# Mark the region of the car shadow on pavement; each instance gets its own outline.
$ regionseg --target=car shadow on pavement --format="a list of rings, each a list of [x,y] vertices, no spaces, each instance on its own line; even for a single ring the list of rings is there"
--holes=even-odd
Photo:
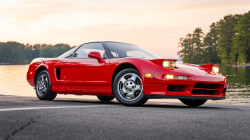
[[[225,109],[225,108],[217,106],[207,106],[205,105],[197,107],[187,106],[179,104],[180,105],[174,104],[172,105],[168,104],[170,105],[155,104],[149,104],[141,106],[143,107],[158,108],[187,108],[191,109],[189,108],[198,109]]]
[[[110,101],[106,102],[95,100],[57,100],[59,99],[55,100],[55,102],[59,102],[64,103],[62,102],[66,103],[64,102],[73,103],[78,103],[83,104],[81,103],[96,104],[103,104],[107,105],[107,104],[120,106],[121,108],[121,106],[131,108],[144,108],[148,107],[153,108],[185,108],[202,109],[231,109],[229,108],[225,108],[218,105],[217,107],[214,103],[213,106],[209,106],[212,104],[209,104],[197,107],[192,107],[184,105],[183,105],[180,103],[173,103],[159,104],[147,103],[141,106],[125,106],[121,104],[116,101]]]
[[[85,104],[92,105],[96,104],[101,105],[113,105],[118,107],[137,108],[176,108],[183,109],[181,108],[204,109],[236,109],[237,107],[229,105],[215,104],[205,104],[199,107],[190,107],[185,105],[181,103],[175,102],[148,102],[142,106],[125,106],[119,103],[115,100],[107,102],[100,101],[97,99],[87,99],[67,98],[56,98],[55,100],[51,101],[40,100],[35,97],[22,96],[2,95],[0,93],[1,98],[0,99],[0,104],[4,104],[7,103],[10,105],[16,105],[21,106],[22,104],[26,106],[31,104],[32,106],[35,105],[58,105],[87,105]]]

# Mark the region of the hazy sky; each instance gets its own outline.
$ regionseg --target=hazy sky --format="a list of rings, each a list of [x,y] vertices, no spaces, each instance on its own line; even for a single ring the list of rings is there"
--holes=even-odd
[[[184,37],[188,33],[192,33],[196,27],[201,27],[206,34],[208,32],[210,23],[218,21],[226,15],[231,14],[242,14],[250,11],[250,0],[163,0],[0,0],[0,42],[11,41],[17,41],[23,43],[31,43],[29,44],[42,43],[52,44],[61,43],[66,43],[73,46],[92,41],[117,41],[135,44],[152,52],[164,58],[177,58],[178,44],[180,37]]]

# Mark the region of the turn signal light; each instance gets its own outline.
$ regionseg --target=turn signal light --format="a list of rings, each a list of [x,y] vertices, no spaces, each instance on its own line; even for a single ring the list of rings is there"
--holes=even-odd
[[[145,77],[152,77],[152,74],[150,73],[145,73]]]

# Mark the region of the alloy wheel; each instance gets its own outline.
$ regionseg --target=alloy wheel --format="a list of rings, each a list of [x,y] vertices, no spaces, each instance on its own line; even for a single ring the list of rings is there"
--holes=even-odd
[[[143,89],[141,77],[134,73],[128,73],[126,74],[125,74],[119,79],[117,87],[119,95],[121,98],[127,101],[132,101],[138,99],[142,94]]]
[[[39,96],[44,96],[46,93],[48,89],[48,78],[46,74],[41,74],[38,79],[37,82],[36,89]]]

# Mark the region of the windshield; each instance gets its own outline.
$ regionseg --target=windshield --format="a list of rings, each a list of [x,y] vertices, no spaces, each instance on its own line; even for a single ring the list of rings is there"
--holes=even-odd
[[[139,58],[152,59],[159,59],[161,58],[157,56],[139,47],[135,45],[123,43],[113,42],[105,42],[106,45],[110,51],[114,58],[118,58],[131,57]]]

